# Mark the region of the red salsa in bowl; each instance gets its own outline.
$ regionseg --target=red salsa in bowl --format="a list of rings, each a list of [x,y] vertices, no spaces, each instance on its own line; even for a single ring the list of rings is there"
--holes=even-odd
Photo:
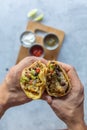
[[[40,57],[44,57],[44,50],[43,46],[42,46],[38,44],[35,44],[31,46],[29,50],[29,54],[32,56]]]

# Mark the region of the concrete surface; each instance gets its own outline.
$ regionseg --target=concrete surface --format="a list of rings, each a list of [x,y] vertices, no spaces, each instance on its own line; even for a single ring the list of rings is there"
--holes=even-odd
[[[26,16],[29,10],[36,8],[40,9],[44,12],[45,16],[43,23],[45,24],[65,31],[65,38],[61,51],[60,50],[59,61],[60,61],[73,65],[76,69],[83,84],[84,84],[85,90],[85,121],[87,122],[87,91],[87,0],[52,0],[46,1],[48,0],[24,0],[26,1],[20,0],[4,0],[0,0],[0,81],[2,82],[7,72],[6,70],[8,69],[15,64],[15,63],[20,45],[19,38],[20,34],[25,30],[26,26],[26,24],[28,20]],[[12,108],[8,110],[0,121],[0,130],[38,130],[56,130],[59,128],[64,128],[65,124],[56,117],[54,113],[48,105],[43,101],[33,101],[33,102],[20,106]]]

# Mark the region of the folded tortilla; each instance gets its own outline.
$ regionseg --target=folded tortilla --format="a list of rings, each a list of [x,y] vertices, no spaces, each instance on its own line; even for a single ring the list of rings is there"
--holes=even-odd
[[[46,81],[47,83],[46,88],[47,92],[50,96],[59,97],[65,96],[70,91],[71,87],[71,85],[68,77],[66,73],[63,68],[59,65],[57,61],[49,61],[47,67],[47,72]]]
[[[23,90],[28,97],[32,99],[37,99],[41,98],[42,95],[46,87],[46,72],[47,68],[46,68],[45,64],[44,64],[39,61],[34,62],[31,66],[30,66],[26,68],[24,68],[24,71],[23,69],[22,74],[20,80],[20,84]]]

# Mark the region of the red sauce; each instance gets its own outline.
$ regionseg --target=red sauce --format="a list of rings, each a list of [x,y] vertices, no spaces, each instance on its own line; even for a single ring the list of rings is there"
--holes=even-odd
[[[38,45],[34,45],[31,49],[30,52],[33,56],[40,57],[43,53],[43,48],[42,47]]]

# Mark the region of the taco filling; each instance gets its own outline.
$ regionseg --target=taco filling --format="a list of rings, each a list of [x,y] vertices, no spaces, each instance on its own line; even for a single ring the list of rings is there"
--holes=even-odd
[[[25,68],[22,72],[21,78],[20,80],[20,84],[25,93],[28,97],[33,99],[37,99],[41,98],[42,95],[46,86],[46,66],[42,63],[39,61],[38,61],[34,63],[29,67]]]
[[[50,96],[59,97],[66,95],[69,91],[71,87],[70,86],[69,80],[66,73],[60,65],[59,65],[57,61],[51,61],[48,63],[47,70],[47,78],[46,76],[47,84],[46,89],[48,93]]]

